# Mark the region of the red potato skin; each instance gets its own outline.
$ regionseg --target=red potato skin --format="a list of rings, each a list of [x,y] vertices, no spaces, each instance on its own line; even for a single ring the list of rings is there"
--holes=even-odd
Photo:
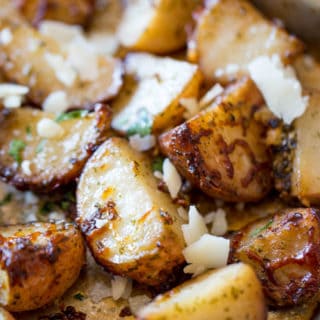
[[[255,270],[263,286],[265,293],[269,300],[269,304],[276,306],[293,306],[307,302],[319,294],[320,288],[320,210],[311,208],[299,208],[297,209],[286,209],[278,211],[274,216],[250,224],[235,234],[232,238],[229,262],[236,262],[241,261],[251,265]]]

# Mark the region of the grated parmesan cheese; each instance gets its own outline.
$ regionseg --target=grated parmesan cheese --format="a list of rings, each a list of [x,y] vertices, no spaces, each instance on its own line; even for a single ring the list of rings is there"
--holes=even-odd
[[[302,87],[295,74],[294,69],[290,66],[285,67],[278,56],[274,55],[272,58],[265,56],[259,57],[249,64],[248,69],[251,77],[258,87],[263,95],[270,110],[278,117],[283,119],[286,124],[290,124],[294,119],[302,115],[306,110],[308,102],[308,96],[302,96]]]
[[[199,106],[198,102],[196,98],[181,98],[179,101],[179,102],[185,109],[186,110],[183,115],[185,119],[189,119],[196,115],[199,111]]]
[[[226,217],[226,213],[223,209],[219,208],[214,214],[211,231],[212,234],[218,236],[222,236],[226,233],[228,229],[228,225]]]
[[[44,56],[50,66],[54,71],[57,79],[62,83],[69,87],[73,85],[77,77],[77,73],[76,72],[69,63],[65,60],[63,56],[56,54],[48,53],[47,51]]]
[[[9,96],[15,96],[24,95],[28,93],[29,92],[29,88],[25,86],[14,84],[6,83],[2,83],[4,84],[0,84],[0,98],[5,98]]]
[[[202,109],[212,103],[215,98],[222,93],[224,89],[221,85],[217,83],[208,91],[206,93],[201,99],[199,103],[200,109]]]
[[[56,138],[60,138],[62,137],[64,133],[64,129],[56,122],[48,118],[42,118],[37,124],[37,132],[40,137],[45,138],[51,139]]]
[[[228,254],[229,256],[230,241],[222,237],[219,237],[207,234],[204,234],[200,239],[187,247],[183,250],[183,254],[186,260],[190,264],[194,264],[201,267],[202,265],[203,269],[218,268],[225,266],[227,264]]]
[[[68,108],[69,104],[66,93],[63,91],[55,91],[50,94],[47,97],[43,103],[42,107],[44,111],[50,112],[58,114],[65,112]]]
[[[132,282],[130,279],[119,276],[114,276],[114,277],[111,281],[111,288],[112,296],[114,300],[118,300],[121,298],[125,298],[130,296],[131,295],[132,287]]]
[[[5,45],[9,44],[12,40],[12,34],[10,29],[8,28],[3,29],[0,33],[0,43],[4,45]]]
[[[170,194],[173,199],[176,198],[182,186],[182,179],[178,172],[174,166],[168,158],[166,158],[163,163],[163,180],[166,184],[168,188]]]
[[[3,104],[5,108],[19,108],[21,106],[23,98],[22,96],[14,95],[10,96],[8,96],[3,99]]]
[[[135,135],[129,137],[129,143],[132,148],[138,151],[145,151],[149,150],[154,147],[156,143],[156,139],[154,135],[147,135],[143,137],[142,138],[139,134],[135,134]]]
[[[205,222],[203,218],[200,214],[195,206],[190,206],[189,211],[189,223],[181,226],[183,234],[185,241],[188,246],[197,241],[202,236],[208,232]]]
[[[31,176],[32,174],[31,167],[30,169],[31,163],[29,160],[24,160],[23,162],[22,160],[21,166],[22,172],[28,176]]]

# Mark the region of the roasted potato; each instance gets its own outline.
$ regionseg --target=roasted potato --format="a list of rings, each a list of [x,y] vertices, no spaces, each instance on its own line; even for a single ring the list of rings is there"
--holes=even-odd
[[[286,209],[278,211],[275,215],[250,224],[241,230],[232,238],[230,258],[231,262],[241,261],[250,264],[255,270],[263,286],[265,293],[269,299],[269,303],[278,306],[290,306],[299,304],[310,300],[319,293],[320,269],[320,211],[312,208],[300,208],[296,209]]]
[[[103,142],[106,138],[110,123],[111,115],[108,107],[98,104],[94,112],[90,113],[79,111],[63,114],[54,121],[56,115],[31,108],[12,109],[3,119],[0,126],[0,175],[1,179],[12,184],[20,189],[28,189],[41,192],[47,192],[73,181],[80,173],[87,160],[99,144]]]
[[[182,220],[177,212],[177,208],[167,194],[157,190],[157,181],[153,175],[151,165],[145,156],[131,148],[126,140],[119,138],[110,138],[95,152],[86,165],[81,176],[77,192],[78,217],[77,221],[97,262],[116,274],[125,275],[141,283],[152,285],[158,285],[165,281],[171,275],[173,268],[183,263],[184,259],[182,253],[184,242],[181,229]]]
[[[241,263],[228,266],[224,268],[208,272],[183,284],[164,294],[159,296],[152,302],[140,311],[138,315],[138,319],[143,320],[165,320],[169,319],[186,320],[221,319],[246,319],[265,320],[267,313],[263,294],[261,286],[253,270],[247,265]]]
[[[247,0],[220,0],[216,1],[206,1],[206,5],[201,14],[199,15],[194,33],[189,43],[189,50],[188,55],[191,62],[197,61],[206,78],[206,79],[225,83],[231,80],[247,73],[247,65],[254,59],[262,55],[272,56],[277,53],[285,63],[292,62],[294,57],[303,51],[303,46],[300,41],[293,37],[288,35],[284,30],[266,20]]]
[[[186,33],[186,25],[190,23],[192,12],[201,1],[197,0],[165,0],[155,1],[133,0],[128,3],[118,30],[118,35],[120,43],[126,48],[132,51],[135,50],[144,51],[157,54],[164,54],[173,52],[184,47],[186,43],[187,34]]]
[[[113,58],[100,55],[96,55],[89,50],[85,49],[85,46],[70,45],[63,48],[54,40],[27,26],[16,25],[2,22],[0,29],[3,30],[7,29],[11,36],[11,40],[0,45],[1,50],[0,67],[4,74],[9,80],[29,87],[30,91],[28,96],[30,100],[36,104],[41,105],[50,94],[57,91],[62,91],[66,93],[68,104],[72,107],[84,107],[89,106],[96,102],[107,100],[117,94],[122,84],[122,68],[118,60]]]
[[[257,122],[254,118],[255,112],[262,108],[263,98],[251,80],[245,78],[231,87],[208,108],[186,122],[160,136],[159,140],[161,149],[171,160],[180,172],[184,176],[208,195],[230,201],[256,201],[263,198],[271,188],[271,179],[270,158],[266,147],[263,141],[265,130],[262,124]]]
[[[307,109],[303,115],[294,122],[295,138],[293,148],[293,155],[291,171],[291,195],[298,197],[303,203],[307,205],[320,203],[320,180],[319,182],[320,172],[318,162],[320,151],[319,127],[320,111],[319,105],[320,101],[320,93],[315,91],[309,93],[309,104]]]
[[[67,0],[69,1],[61,0],[12,0],[17,9],[21,11],[21,12],[32,25],[36,26],[43,20],[56,20],[71,24],[83,25],[87,24],[89,19],[93,12],[94,4],[94,0]]]
[[[197,66],[186,62],[179,61],[169,58],[162,58],[142,53],[128,54],[125,61],[126,77],[124,87],[119,96],[113,101],[112,106],[114,113],[112,124],[112,128],[123,134],[141,133],[138,131],[154,132],[158,133],[169,127],[175,126],[183,121],[183,115],[186,110],[179,102],[181,98],[193,97],[197,98],[201,80],[201,76]]]
[[[297,59],[296,58],[293,65],[295,69],[298,78],[302,85],[304,89],[309,90],[315,90],[320,91],[320,63],[316,61],[313,57],[308,54],[307,54],[299,56]]]
[[[83,265],[85,257],[84,243],[81,234],[73,225],[64,223],[37,223],[22,225],[0,227],[0,304],[10,311],[17,312],[36,309],[52,301],[64,293],[76,280]]]
[[[8,312],[4,309],[0,307],[0,320],[14,320],[14,317]]]
[[[294,307],[277,309],[278,310],[269,310],[268,315],[268,320],[309,320],[314,319],[315,310],[316,310],[318,304],[316,300],[312,298],[312,300],[300,305]]]

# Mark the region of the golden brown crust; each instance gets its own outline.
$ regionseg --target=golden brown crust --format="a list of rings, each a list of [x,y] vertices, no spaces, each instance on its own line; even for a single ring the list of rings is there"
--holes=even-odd
[[[255,270],[259,278],[263,285],[265,293],[270,300],[270,303],[279,306],[290,306],[299,304],[310,300],[319,293],[320,269],[320,221],[319,210],[311,208],[303,209],[299,208],[297,209],[287,209],[278,211],[273,217],[266,218],[250,224],[237,233],[232,239],[232,250],[230,256],[230,261],[240,261],[250,264]]]
[[[263,104],[263,100],[259,92],[251,80],[245,78],[238,83],[230,87],[221,99],[220,98],[210,107],[185,123],[163,134],[160,138],[160,145],[163,152],[171,159],[183,176],[184,176],[208,195],[230,201],[256,201],[264,197],[271,188],[271,172],[269,164],[270,160],[267,149],[263,142],[264,127],[254,119],[254,114]]]
[[[2,180],[9,183],[22,190],[28,189],[40,192],[48,192],[61,186],[69,183],[79,176],[83,167],[90,156],[101,143],[106,139],[111,119],[111,112],[105,105],[97,104],[94,112],[88,114],[81,118],[65,120],[58,124],[64,129],[64,135],[60,138],[45,139],[38,135],[37,130],[37,125],[40,120],[46,118],[52,119],[56,118],[53,114],[30,108],[23,108],[12,110],[5,116],[0,127],[0,176]],[[22,145],[21,149],[14,155],[12,153],[14,140]],[[24,170],[22,165],[24,161],[28,161],[30,172]]]
[[[163,283],[172,276],[172,269],[185,263],[182,253],[184,242],[181,229],[182,222],[177,212],[177,208],[172,202],[168,195],[157,189],[157,182],[152,173],[151,164],[145,156],[130,147],[126,140],[114,137],[109,139],[103,144],[99,148],[86,164],[81,176],[77,192],[77,208],[78,216],[77,221],[97,262],[116,274],[128,276],[140,283],[155,286]]]
[[[73,225],[65,223],[36,223],[25,225],[0,227],[0,267],[2,284],[5,292],[2,293],[0,303],[5,306],[8,310],[16,312],[36,309],[52,301],[64,293],[74,282],[78,276],[85,259],[85,249],[82,237],[80,233]]]
[[[8,44],[1,44],[0,68],[3,72],[4,76],[10,81],[23,85],[28,86],[30,90],[28,96],[32,102],[40,106],[51,93],[58,91],[62,91],[66,93],[69,106],[82,108],[88,107],[97,102],[105,101],[116,95],[120,89],[122,84],[122,64],[115,58],[92,54],[92,59],[95,59],[97,68],[95,78],[82,79],[79,69],[67,62],[69,53],[55,41],[51,38],[44,36],[36,30],[28,26],[20,25],[15,25],[7,21],[1,21],[0,30],[7,28],[11,31],[12,39]]]
[[[86,25],[93,12],[94,6],[94,0],[67,0],[69,1],[61,0],[13,0],[14,4],[32,25],[37,26],[43,20],[56,20],[70,24]]]

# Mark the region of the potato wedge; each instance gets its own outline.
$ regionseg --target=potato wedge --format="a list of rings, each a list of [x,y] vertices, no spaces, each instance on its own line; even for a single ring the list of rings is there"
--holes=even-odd
[[[127,55],[125,62],[126,76],[124,87],[119,96],[113,101],[112,108],[114,111],[114,116],[112,122],[112,128],[123,134],[142,133],[138,131],[149,133],[152,132],[158,133],[169,127],[175,126],[183,121],[183,114],[186,110],[179,102],[181,98],[193,97],[197,98],[199,89],[201,82],[201,76],[197,66],[186,62],[179,61],[169,58],[162,58],[147,54],[139,53]]]
[[[307,205],[320,203],[320,169],[318,164],[320,153],[319,123],[320,119],[320,92],[311,92],[309,95],[309,104],[305,113],[295,121],[294,126],[296,136],[293,154],[291,177],[291,195],[298,197],[303,203]]]
[[[100,144],[106,139],[111,117],[109,109],[102,105],[97,105],[95,111],[85,115],[83,111],[78,111],[63,115],[65,120],[58,123],[52,121],[56,115],[31,108],[22,108],[13,110],[5,116],[0,126],[0,175],[1,179],[14,185],[19,189],[28,189],[41,192],[47,192],[73,181],[80,173],[87,160],[96,148]],[[59,128],[59,135],[48,137],[52,132],[50,127],[52,123]],[[49,123],[48,127],[40,128],[40,122],[42,127]]]
[[[296,58],[293,65],[295,69],[298,78],[302,85],[304,89],[309,90],[315,90],[320,91],[320,63],[316,61],[313,57],[308,54],[307,54],[299,56],[297,59]]]
[[[184,320],[223,319],[249,319],[262,320],[266,319],[266,308],[263,294],[261,286],[253,270],[247,265],[241,263],[228,266],[224,268],[208,272],[183,284],[164,294],[159,296],[152,302],[140,311],[138,315],[138,320],[165,320],[169,319]]]
[[[292,208],[278,211],[275,215],[250,224],[234,236],[231,243],[232,250],[230,256],[230,261],[235,262],[240,261],[250,264],[255,270],[259,278],[263,285],[264,291],[268,297],[270,304],[278,306],[288,306],[297,305],[309,301],[320,292],[319,288],[320,274],[320,211],[312,208]]]
[[[197,0],[163,0],[157,1],[133,0],[128,3],[118,30],[118,36],[121,44],[130,50],[146,51],[151,53],[160,54],[170,53],[182,48],[185,46],[187,37],[186,30],[186,25],[192,21],[192,12],[201,1]]]
[[[191,62],[197,61],[206,78],[205,79],[226,83],[247,73],[247,65],[254,59],[262,55],[272,56],[277,53],[285,63],[291,62],[294,57],[303,51],[303,46],[300,41],[293,37],[288,35],[284,30],[273,24],[266,19],[246,0],[220,0],[216,1],[206,1],[206,5],[202,13],[198,17],[196,29],[189,43],[189,50],[188,55]]]
[[[79,231],[73,225],[62,222],[60,223],[36,223],[25,225],[8,226],[0,228],[0,289],[0,304],[10,311],[17,312],[30,310],[39,308],[44,305],[51,302],[56,298],[63,294],[76,280],[85,261],[85,249],[83,240]]]
[[[83,44],[79,47],[75,44],[63,47],[59,45],[56,41],[43,35],[30,27],[10,24],[4,22],[1,25],[1,30],[8,29],[12,37],[11,41],[0,46],[2,54],[0,60],[0,67],[4,74],[9,80],[29,87],[30,91],[28,96],[30,100],[39,105],[41,105],[50,94],[57,91],[63,91],[66,93],[68,102],[70,106],[83,108],[96,102],[107,100],[117,94],[122,84],[122,68],[119,61],[113,58],[94,54]]]
[[[263,100],[258,90],[250,79],[246,78],[232,86],[208,108],[181,125],[161,135],[159,139],[161,150],[170,158],[182,175],[210,196],[219,198],[229,201],[256,201],[263,198],[271,188],[271,180],[270,159],[267,148],[264,144],[263,139],[265,127],[254,119],[254,114],[263,106]]]
[[[87,163],[81,176],[77,191],[78,223],[97,262],[116,274],[128,276],[141,283],[152,285],[158,285],[165,281],[171,275],[173,268],[185,262],[182,253],[184,243],[181,228],[182,221],[177,212],[177,207],[172,202],[168,195],[157,189],[157,182],[152,173],[151,165],[145,156],[131,148],[126,140],[119,138],[109,138],[95,153]]]
[[[0,320],[14,320],[14,318],[9,312],[4,309],[0,307]]]
[[[26,18],[33,26],[37,26],[42,20],[56,20],[71,24],[83,25],[87,24],[89,19],[93,12],[94,4],[94,0],[67,0],[69,1],[61,0],[14,0],[13,2],[16,7]]]

